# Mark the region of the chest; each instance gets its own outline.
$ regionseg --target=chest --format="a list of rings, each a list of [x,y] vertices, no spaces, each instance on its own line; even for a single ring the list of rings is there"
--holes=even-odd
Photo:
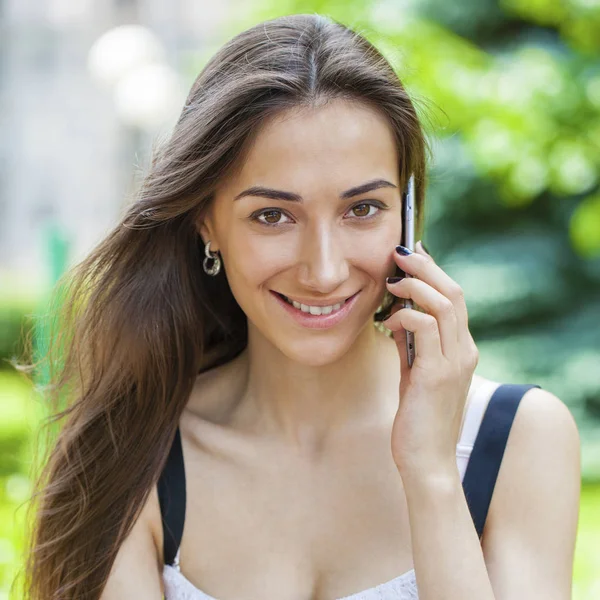
[[[384,432],[373,431],[361,436],[360,441],[342,445],[321,462],[313,462],[265,443],[260,446],[223,440],[213,431],[206,430],[202,432],[202,447],[191,436],[183,439],[187,494],[186,516],[180,556],[181,571],[195,586],[219,600],[248,600],[258,598],[266,600],[331,600],[344,597],[388,581],[412,569],[411,543],[407,507],[401,479],[391,457],[389,441]]]

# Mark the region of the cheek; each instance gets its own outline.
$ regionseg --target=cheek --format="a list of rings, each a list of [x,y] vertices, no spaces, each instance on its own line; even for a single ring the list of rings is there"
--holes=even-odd
[[[395,247],[400,243],[396,236],[384,237],[380,236],[370,240],[368,246],[365,246],[357,264],[361,264],[361,269],[370,274],[374,280],[383,280],[389,273],[394,271],[396,265],[393,254],[395,251]]]
[[[364,234],[359,241],[361,249],[361,263],[365,270],[373,274],[374,278],[379,279],[386,276],[389,272],[394,270],[396,264],[394,258],[395,247],[401,243],[401,236],[402,230],[401,219],[399,218],[390,218],[382,227]]]
[[[236,237],[232,243],[228,244],[228,272],[235,275],[235,279],[254,286],[268,279],[293,264],[293,258],[290,258],[288,249],[292,245],[284,243],[284,237],[245,234]]]

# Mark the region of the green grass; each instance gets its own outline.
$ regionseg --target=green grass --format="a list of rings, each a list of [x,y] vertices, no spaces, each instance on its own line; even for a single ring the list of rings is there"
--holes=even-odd
[[[574,565],[573,592],[573,600],[597,600],[600,596],[600,484],[582,486],[579,523]]]

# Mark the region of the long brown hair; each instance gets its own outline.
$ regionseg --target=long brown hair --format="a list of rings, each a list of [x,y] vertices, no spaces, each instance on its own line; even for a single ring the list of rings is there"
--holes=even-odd
[[[405,184],[411,171],[416,177],[418,230],[422,230],[423,203],[428,145],[414,105],[390,64],[368,40],[335,20],[315,14],[297,14],[263,22],[235,36],[211,58],[193,84],[171,136],[154,154],[148,172],[121,220],[84,260],[70,269],[56,287],[57,311],[50,332],[51,347],[46,356],[51,381],[43,391],[51,409],[45,427],[49,440],[29,506],[24,597],[33,600],[99,599],[119,548],[130,531],[164,465],[181,414],[198,373],[233,359],[247,344],[247,319],[230,290],[225,272],[213,278],[203,271],[204,245],[196,227],[212,200],[216,184],[241,164],[244,154],[267,118],[294,107],[318,107],[334,99],[356,100],[373,107],[387,118],[398,146],[400,181]],[[388,292],[373,318],[377,322],[388,317],[395,297]],[[35,365],[18,365],[21,370],[33,371]]]

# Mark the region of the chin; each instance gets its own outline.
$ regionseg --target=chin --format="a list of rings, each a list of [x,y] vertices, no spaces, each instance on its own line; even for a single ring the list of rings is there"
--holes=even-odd
[[[280,351],[291,360],[303,365],[313,367],[320,367],[337,362],[349,351],[356,337],[355,335],[351,338],[347,335],[332,335],[319,339],[312,339],[307,338],[302,340],[298,339],[272,340]]]

